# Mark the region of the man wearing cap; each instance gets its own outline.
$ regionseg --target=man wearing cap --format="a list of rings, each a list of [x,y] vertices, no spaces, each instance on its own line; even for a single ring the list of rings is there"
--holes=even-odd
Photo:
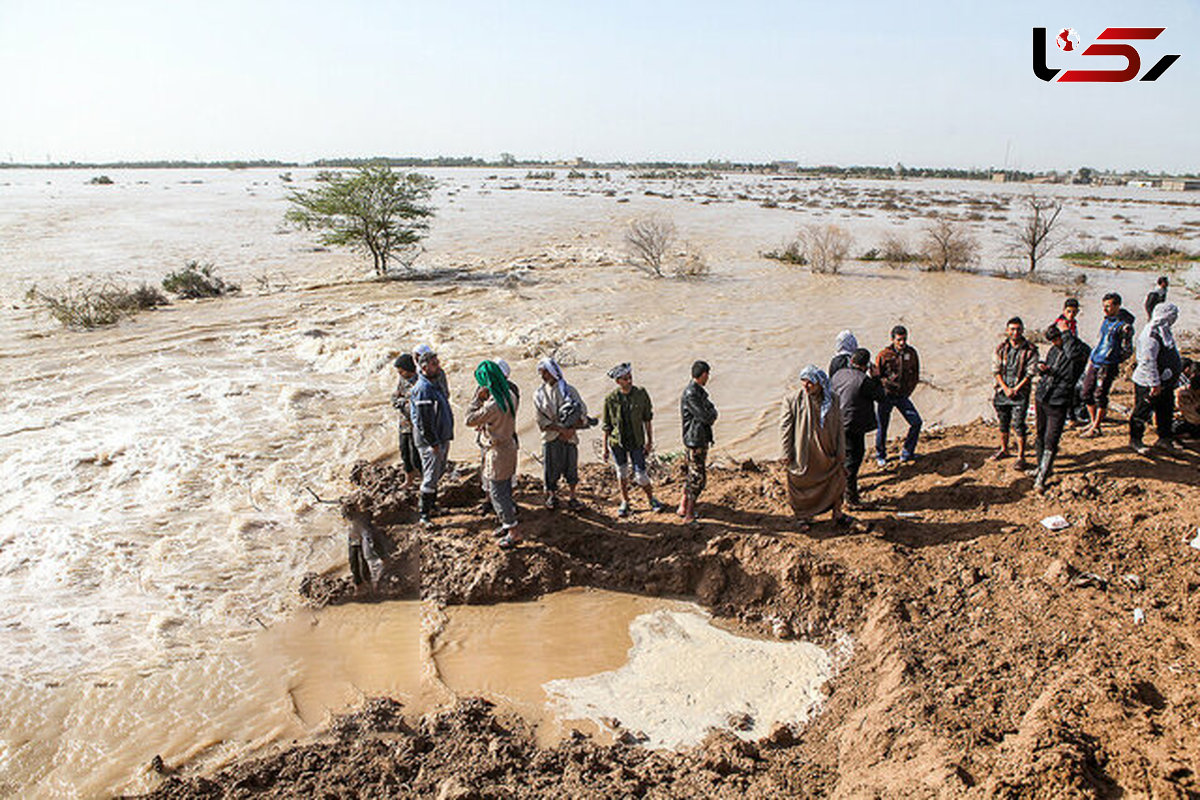
[[[404,466],[405,478],[403,488],[407,489],[414,485],[421,472],[420,456],[413,438],[413,429],[410,411],[410,393],[418,378],[416,364],[411,354],[403,353],[395,359],[394,366],[398,373],[398,384],[391,397],[392,407],[399,411],[399,449]]]
[[[579,510],[580,504],[576,497],[576,489],[578,482],[578,428],[587,426],[587,407],[575,388],[566,382],[561,368],[554,358],[548,356],[537,364],[542,383],[535,392],[535,414],[543,445],[543,475],[546,494],[545,506],[551,510],[559,506],[556,494],[560,480],[565,480],[568,491],[568,509]]]
[[[437,487],[446,467],[449,446],[453,438],[453,416],[447,392],[444,388],[445,376],[436,353],[425,344],[415,351],[415,360],[419,369],[419,376],[410,394],[410,406],[414,437],[420,456],[422,471],[422,480],[420,490],[420,522],[431,527],[437,497]]]
[[[647,453],[653,453],[652,405],[649,394],[644,388],[634,386],[631,365],[626,362],[614,367],[606,374],[616,382],[617,388],[605,398],[603,418],[604,444],[604,458],[607,462],[611,452],[618,478],[621,498],[618,516],[625,517],[630,514],[629,485],[631,481],[642,488],[652,509],[658,513],[668,508],[654,497],[646,464]]]

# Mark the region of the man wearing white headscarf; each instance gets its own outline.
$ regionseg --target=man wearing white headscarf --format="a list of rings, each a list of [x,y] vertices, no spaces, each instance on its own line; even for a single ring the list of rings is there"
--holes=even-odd
[[[565,381],[561,368],[554,358],[548,357],[539,362],[538,369],[542,382],[535,394],[535,415],[543,445],[543,473],[547,508],[554,509],[559,504],[556,495],[559,481],[565,479],[569,492],[568,507],[573,510],[581,508],[575,494],[578,481],[578,441],[577,428],[587,426],[587,408],[577,391]]]
[[[1135,406],[1129,420],[1131,447],[1140,454],[1146,455],[1150,450],[1142,443],[1146,425],[1153,415],[1159,437],[1158,446],[1173,449],[1180,447],[1172,435],[1175,389],[1182,369],[1182,361],[1171,329],[1178,317],[1178,308],[1172,303],[1163,302],[1154,307],[1150,322],[1145,325],[1136,340],[1136,366],[1132,376],[1135,392]]]
[[[837,335],[835,347],[835,353],[830,363],[828,376],[831,380],[838,371],[849,366],[850,360],[858,345],[855,335],[849,330],[844,330]]]
[[[785,399],[780,422],[781,443],[786,469],[787,490],[791,509],[805,530],[817,514],[830,510],[836,523],[846,526],[854,521],[841,511],[842,498],[846,490],[845,439],[840,409],[825,373],[814,365],[808,365],[801,371],[797,387],[793,388]]]

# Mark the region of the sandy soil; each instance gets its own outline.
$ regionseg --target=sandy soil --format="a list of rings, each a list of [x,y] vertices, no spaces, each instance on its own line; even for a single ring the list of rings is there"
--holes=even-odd
[[[897,470],[864,466],[863,488],[877,508],[859,514],[867,529],[843,532],[826,520],[800,535],[789,518],[776,463],[715,466],[701,505],[703,528],[690,530],[673,515],[639,514],[617,521],[612,481],[600,466],[585,467],[581,487],[589,509],[577,515],[540,509],[536,482],[527,478],[519,488],[527,544],[508,553],[492,544],[492,521],[474,513],[479,491],[466,482],[445,493],[448,513],[433,534],[412,527],[407,500],[394,489],[392,467],[359,464],[353,476],[398,548],[386,596],[435,597],[450,605],[521,599],[576,585],[695,597],[734,626],[762,634],[832,643],[841,631],[853,637],[853,655],[828,687],[826,710],[802,731],[779,728],[757,744],[716,732],[702,746],[680,753],[650,752],[636,745],[637,732],[622,732],[613,745],[578,737],[541,749],[526,724],[475,698],[421,717],[407,716],[395,701],[376,699],[316,740],[203,777],[167,773],[153,797],[348,796],[469,798],[536,797],[791,797],[799,796],[1200,797],[1200,551],[1189,546],[1200,524],[1196,449],[1144,458],[1129,451],[1123,424],[1089,442],[1067,432],[1058,476],[1043,497],[1009,461],[989,462],[996,430],[977,423],[926,436],[918,463]],[[352,600],[347,578],[309,575],[301,591],[313,604]],[[668,473],[660,495],[677,501],[678,474]],[[1039,520],[1063,514],[1071,526],[1052,533]]]

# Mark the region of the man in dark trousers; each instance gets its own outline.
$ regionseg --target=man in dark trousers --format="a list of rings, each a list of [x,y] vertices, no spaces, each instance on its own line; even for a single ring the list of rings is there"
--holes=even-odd
[[[1055,324],[1046,329],[1045,336],[1051,346],[1044,361],[1040,362],[1037,368],[1041,376],[1036,392],[1036,453],[1037,461],[1034,488],[1039,493],[1043,491],[1055,459],[1065,423],[1075,398],[1075,386],[1088,361],[1089,351],[1077,338]]]
[[[884,400],[884,392],[878,380],[871,375],[870,354],[866,349],[858,348],[851,354],[848,368],[841,369],[831,380],[831,387],[839,403],[846,439],[846,462],[847,481],[846,504],[852,508],[863,506],[858,486],[858,473],[866,452],[865,435],[877,427],[876,404]]]
[[[903,325],[896,325],[891,332],[892,343],[876,356],[876,370],[886,396],[878,405],[876,436],[875,440],[877,464],[881,467],[887,466],[887,435],[892,410],[897,409],[909,424],[909,429],[900,453],[900,463],[907,463],[916,459],[915,451],[923,421],[909,397],[919,382],[919,358],[916,350],[907,344],[907,330]]]
[[[682,393],[681,402],[681,412],[683,443],[686,449],[687,478],[683,495],[677,513],[689,524],[696,523],[696,503],[706,484],[706,466],[708,450],[713,440],[712,426],[716,421],[718,414],[705,389],[710,373],[710,367],[705,361],[699,360],[693,363],[691,370],[692,379]]]
[[[1136,340],[1137,364],[1132,376],[1135,393],[1135,405],[1129,419],[1130,445],[1138,453],[1145,456],[1149,452],[1143,441],[1145,427],[1153,415],[1159,439],[1158,447],[1176,450],[1180,445],[1174,440],[1173,427],[1175,389],[1182,371],[1182,360],[1171,329],[1178,317],[1178,309],[1173,303],[1162,303],[1156,306],[1150,322],[1146,324]]]
[[[1005,338],[993,353],[993,374],[995,386],[993,404],[999,422],[1000,446],[990,459],[998,460],[1009,456],[1010,430],[1015,432],[1017,437],[1017,469],[1026,469],[1027,418],[1038,355],[1037,349],[1024,335],[1024,326],[1020,317],[1013,317],[1007,322]]]

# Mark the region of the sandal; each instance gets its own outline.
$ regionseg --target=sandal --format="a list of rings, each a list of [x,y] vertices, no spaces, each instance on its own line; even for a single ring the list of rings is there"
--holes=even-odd
[[[1009,458],[1009,453],[1006,451],[997,450],[997,451],[991,454],[988,458],[989,461],[998,461],[1005,458]]]
[[[574,498],[570,498],[567,502],[567,507],[569,510],[578,512],[583,510],[583,504],[578,500]]]
[[[836,526],[848,528],[853,526],[859,521],[855,518],[845,513],[840,513],[839,515],[835,516],[833,520]]]
[[[514,536],[510,533],[505,533],[504,537],[497,542],[498,547],[505,550],[509,550],[514,548],[521,542],[520,538]]]

